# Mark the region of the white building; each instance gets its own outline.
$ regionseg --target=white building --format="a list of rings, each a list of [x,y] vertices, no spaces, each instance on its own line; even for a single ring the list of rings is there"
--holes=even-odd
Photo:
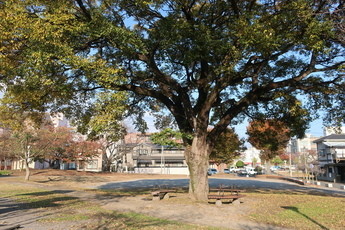
[[[59,113],[52,115],[47,113],[45,117],[45,120],[53,125],[55,128],[60,127],[68,127],[68,121],[64,115],[65,114]]]
[[[246,165],[254,167],[259,165],[260,167],[261,163],[260,154],[260,150],[257,149],[253,147],[250,147],[250,148],[245,151],[244,150],[243,161]]]
[[[318,158],[319,164],[321,171],[319,177],[319,179],[328,181],[341,182],[341,183],[345,182],[345,134],[332,134],[321,138],[314,141],[317,145],[318,153]]]
[[[312,150],[316,151],[317,150],[317,146],[316,143],[313,142],[321,137],[316,137],[310,134],[306,134],[304,138],[302,139],[292,138],[289,145],[288,144],[288,149],[287,151],[292,153],[293,154],[297,154]]]

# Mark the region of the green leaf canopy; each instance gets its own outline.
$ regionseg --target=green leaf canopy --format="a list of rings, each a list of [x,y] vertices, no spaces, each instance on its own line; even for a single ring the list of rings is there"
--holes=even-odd
[[[190,191],[198,198],[205,199],[207,188],[206,176],[208,157],[221,133],[230,125],[242,122],[245,117],[291,118],[295,122],[304,124],[317,116],[316,111],[326,111],[330,122],[342,122],[344,118],[344,4],[343,0],[298,0],[294,1],[286,0],[228,0],[101,0],[97,1],[77,0],[48,1],[44,0],[0,0],[0,80],[6,88],[5,97],[12,98],[16,105],[27,111],[62,110],[77,120],[92,109],[94,94],[108,89],[113,92],[127,91],[128,95],[123,99],[129,107],[128,112],[139,114],[148,109],[159,111],[165,109],[172,114],[181,132],[194,137],[184,139],[187,160],[191,175]],[[206,131],[210,124],[215,125],[211,132]]]

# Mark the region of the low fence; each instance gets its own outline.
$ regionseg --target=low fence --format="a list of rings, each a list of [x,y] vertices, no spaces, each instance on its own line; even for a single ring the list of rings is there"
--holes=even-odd
[[[136,167],[138,168],[134,168],[134,173],[153,174],[174,174],[185,175],[189,175],[188,167],[168,167],[164,168],[158,167],[144,167],[140,168]]]

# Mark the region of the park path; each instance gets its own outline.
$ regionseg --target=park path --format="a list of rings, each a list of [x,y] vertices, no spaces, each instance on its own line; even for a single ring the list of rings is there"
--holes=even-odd
[[[195,224],[218,227],[226,229],[262,230],[275,229],[283,229],[262,224],[258,224],[247,220],[243,217],[250,209],[251,200],[249,196],[245,202],[239,205],[222,205],[220,208],[213,205],[202,203],[197,205],[193,204],[189,204],[186,197],[186,202],[177,203],[166,201],[152,201],[150,196],[146,194],[128,197],[106,197],[98,195],[96,193],[79,190],[75,190],[68,187],[46,185],[48,184],[17,182],[18,184],[35,187],[64,194],[97,204],[107,210],[112,210],[122,212],[134,212],[156,217]],[[76,226],[76,223],[60,222],[53,226],[38,222],[36,221],[47,214],[38,209],[23,209],[23,205],[5,198],[0,200],[0,230],[2,223],[9,225],[21,224],[25,230],[70,229],[77,229],[70,226]],[[289,182],[274,180],[247,178],[234,178],[228,179],[210,178],[210,186],[216,187],[220,184],[227,185],[235,185],[240,188],[269,189],[275,188],[280,189],[284,188],[297,191],[323,192],[345,196],[345,191],[334,188],[320,188],[313,186],[302,186]],[[137,180],[117,182],[107,182],[86,184],[82,187],[90,189],[120,189],[149,188],[161,184],[166,184],[170,187],[184,187],[188,186],[188,179],[158,179],[154,180],[147,179],[143,180]],[[183,196],[181,193],[177,196]]]
[[[199,225],[218,227],[226,229],[237,229],[256,230],[283,229],[262,224],[255,223],[247,220],[242,217],[248,210],[249,206],[244,204],[239,206],[227,205],[220,207],[216,207],[215,205],[205,204],[172,203],[161,201],[152,201],[150,196],[146,194],[124,198],[122,197],[103,197],[91,192],[76,190],[71,189],[67,187],[55,186],[48,186],[44,184],[30,183],[21,182],[16,184],[44,189],[64,194],[97,204],[104,209],[122,212],[134,212],[156,217]],[[0,222],[6,220],[7,226],[19,224],[26,230],[69,229],[77,229],[70,226],[76,226],[76,223],[66,222],[60,222],[52,227],[49,223],[49,227],[44,223],[36,222],[41,218],[45,217],[46,213],[36,209],[25,210],[21,208],[22,204],[14,202],[8,199],[1,199],[1,206],[5,208],[5,213],[0,213]],[[138,181],[129,181],[127,185],[139,183],[149,184],[145,179]],[[176,183],[180,184],[181,180]]]

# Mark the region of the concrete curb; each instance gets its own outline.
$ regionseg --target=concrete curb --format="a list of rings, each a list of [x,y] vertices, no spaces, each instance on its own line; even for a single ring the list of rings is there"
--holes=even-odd
[[[288,181],[302,185],[314,186],[321,187],[332,188],[336,188],[341,190],[345,190],[345,185],[340,185],[335,183],[324,181],[311,181],[299,179],[291,177],[289,177],[278,175],[262,175],[258,176],[258,177],[270,179],[279,179]]]

